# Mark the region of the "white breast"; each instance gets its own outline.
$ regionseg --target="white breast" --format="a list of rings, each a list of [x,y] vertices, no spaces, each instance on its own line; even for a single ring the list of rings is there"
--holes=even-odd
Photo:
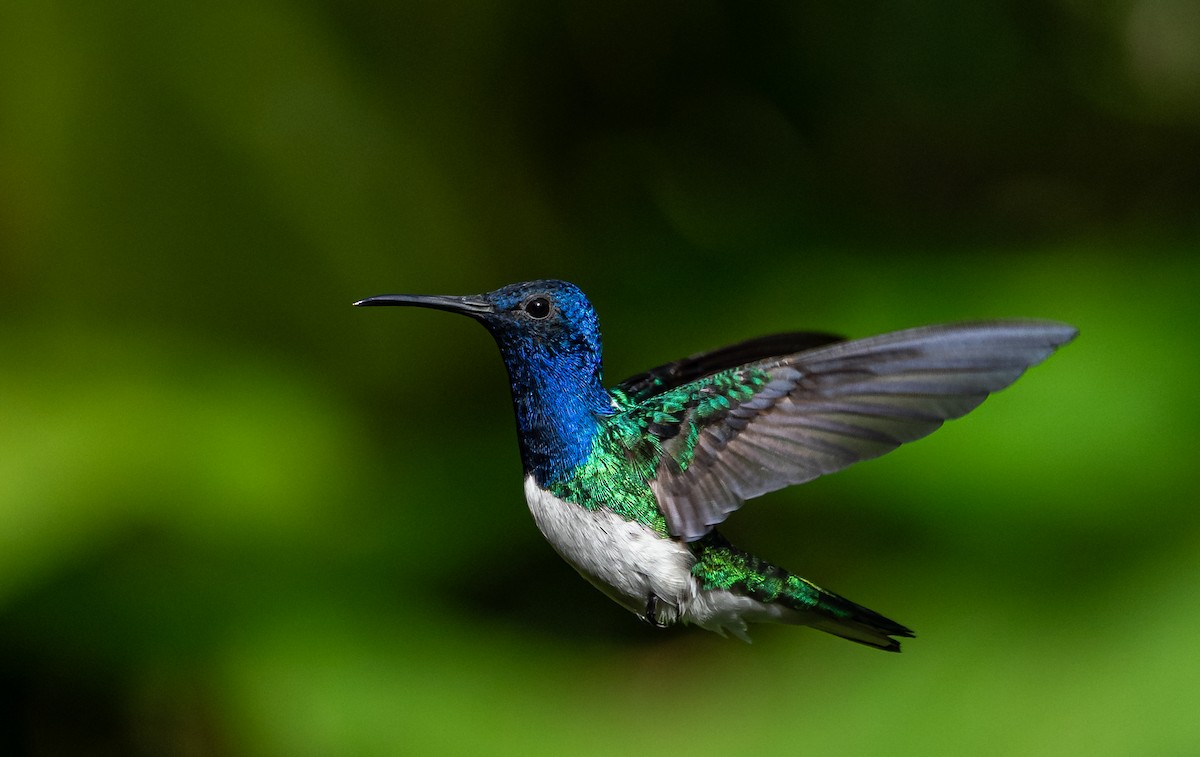
[[[560,555],[586,578],[615,600],[640,616],[645,613],[648,598],[654,594],[659,600],[657,621],[664,624],[678,620],[681,607],[694,598],[697,586],[690,572],[695,559],[687,547],[671,539],[663,538],[642,524],[624,519],[608,510],[590,510],[562,500],[537,486],[532,477],[525,478],[525,495],[535,522],[545,537]]]

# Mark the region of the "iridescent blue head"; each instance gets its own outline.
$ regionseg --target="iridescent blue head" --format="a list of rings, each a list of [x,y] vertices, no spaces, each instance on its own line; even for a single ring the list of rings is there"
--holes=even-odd
[[[542,485],[563,479],[588,456],[599,427],[597,418],[614,412],[611,397],[602,385],[601,344],[598,318],[581,289],[566,281],[544,280],[513,284],[479,296],[384,295],[368,298],[354,304],[361,306],[393,305],[434,308],[467,315],[481,322],[496,340],[509,375],[525,469]]]

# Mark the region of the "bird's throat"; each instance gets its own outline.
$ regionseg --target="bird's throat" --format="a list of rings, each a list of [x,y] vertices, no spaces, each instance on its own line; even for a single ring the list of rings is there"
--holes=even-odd
[[[543,486],[562,480],[588,458],[601,427],[602,418],[614,412],[611,396],[602,386],[598,370],[587,366],[541,365],[528,363],[518,366],[509,365],[509,373],[523,464],[526,472]]]

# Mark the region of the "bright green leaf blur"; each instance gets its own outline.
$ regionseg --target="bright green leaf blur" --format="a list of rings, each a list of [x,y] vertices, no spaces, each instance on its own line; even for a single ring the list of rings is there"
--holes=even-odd
[[[1200,486],[1192,462],[1200,308],[1200,13],[1186,0],[1088,3],[904,2],[857,8],[695,3],[172,2],[58,3],[12,0],[0,14],[0,754],[265,756],[500,754],[1189,754],[1200,751],[1200,659],[1190,634],[1200,621]],[[734,541],[918,630],[896,657],[800,628],[757,627],[753,646],[688,629],[652,630],[593,590],[553,554],[526,515],[504,371],[484,330],[439,312],[351,309],[351,301],[382,292],[471,293],[538,276],[572,279],[590,293],[603,321],[612,381],[672,358],[766,332],[810,328],[861,336],[925,323],[1007,316],[1056,318],[1080,327],[1080,338],[965,419],[874,463],[754,502],[727,524]]]

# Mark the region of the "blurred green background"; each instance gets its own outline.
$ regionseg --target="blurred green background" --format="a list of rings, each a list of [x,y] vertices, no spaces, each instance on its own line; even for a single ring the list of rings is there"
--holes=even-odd
[[[1194,456],[1200,267],[1200,9],[1192,0],[910,2],[811,7],[793,3],[475,2],[7,2],[0,20],[0,753],[45,755],[746,754],[1195,754],[1199,749],[1200,514]],[[466,320],[426,311],[357,311],[349,302],[379,292],[471,293],[534,277],[570,278],[591,294],[606,330],[609,380],[699,350],[770,331],[811,328],[861,336],[924,323],[1003,316],[1053,317],[1079,326],[1081,338],[964,420],[874,463],[754,502],[728,524],[731,539],[918,630],[901,655],[887,655],[802,628],[757,627],[753,646],[690,629],[649,629],[588,586],[550,551],[526,514],[504,371],[486,332]]]

